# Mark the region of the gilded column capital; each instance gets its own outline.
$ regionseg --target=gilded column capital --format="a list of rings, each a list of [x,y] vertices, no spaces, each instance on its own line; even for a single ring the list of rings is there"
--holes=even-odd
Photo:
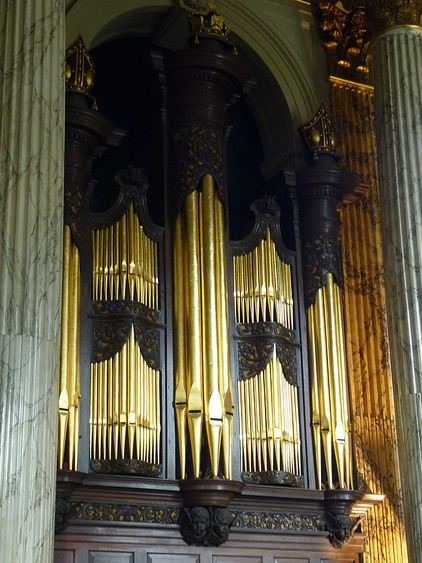
[[[422,0],[367,0],[366,5],[367,18],[371,23],[372,30],[373,34],[378,34],[394,26],[415,25],[422,25]]]

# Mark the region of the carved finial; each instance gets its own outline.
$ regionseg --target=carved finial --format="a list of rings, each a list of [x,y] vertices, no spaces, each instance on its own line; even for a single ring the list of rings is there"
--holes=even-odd
[[[317,159],[320,154],[328,154],[334,156],[336,155],[335,146],[336,148],[335,132],[330,118],[323,103],[320,108],[312,119],[301,128],[301,131],[304,137],[306,145],[312,153],[314,158]]]
[[[195,11],[189,16],[189,23],[194,43],[199,43],[199,38],[202,36],[210,36],[221,40],[228,41],[229,39],[230,32],[229,28],[220,14],[217,8],[214,4],[207,2],[204,7],[203,2],[190,2]]]
[[[66,51],[66,60],[65,71],[66,85],[67,89],[79,92],[85,94],[89,94],[93,88],[95,73],[92,60],[81,37],[79,36],[75,43]]]

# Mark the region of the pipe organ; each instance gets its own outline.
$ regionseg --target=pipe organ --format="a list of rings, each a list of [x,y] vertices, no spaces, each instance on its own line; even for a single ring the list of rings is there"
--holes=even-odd
[[[257,200],[252,206],[256,219],[256,224],[251,234],[241,241],[232,242],[233,286],[234,310],[238,360],[239,429],[242,479],[247,482],[269,483],[302,484],[299,397],[297,369],[297,355],[300,345],[296,338],[294,301],[295,287],[295,255],[284,246],[280,231],[280,212],[275,200]]]
[[[160,259],[163,255],[162,229],[153,224],[148,215],[146,202],[147,178],[140,169],[130,169],[119,172],[116,179],[121,191],[116,203],[108,212],[92,216],[92,315],[94,328],[90,372],[89,446],[92,469],[96,471],[124,471],[152,475],[160,474],[162,454],[161,434],[162,406],[161,347],[160,322],[162,305],[160,295]]]
[[[81,40],[69,53],[66,145],[65,214],[58,465],[60,473],[83,471],[103,480],[105,474],[135,475],[134,488],[159,490],[166,478],[166,495],[184,506],[177,520],[185,542],[195,545],[221,545],[235,520],[229,506],[236,494],[257,498],[283,486],[290,487],[287,497],[300,499],[307,518],[318,506],[324,521],[315,519],[316,532],[329,530],[334,543],[345,543],[355,529],[351,511],[361,494],[352,490],[352,451],[349,424],[337,205],[354,181],[337,165],[326,115],[321,111],[303,130],[314,159],[310,167],[296,172],[293,191],[295,251],[286,248],[281,233],[281,213],[276,196],[256,200],[251,206],[256,222],[250,234],[240,241],[229,241],[226,163],[229,107],[248,82],[226,27],[214,6],[207,13],[191,15],[192,45],[185,50],[153,55],[164,93],[162,107],[165,227],[159,227],[151,220],[147,203],[148,178],[141,168],[128,167],[115,175],[118,194],[112,206],[97,214],[90,209],[93,184],[92,163],[113,141],[112,126],[98,111],[90,92],[94,70]],[[316,485],[321,491],[307,492]]]
[[[298,171],[297,176],[304,268],[304,288],[307,319],[309,366],[311,385],[311,403],[315,461],[318,487],[332,489],[352,489],[352,452],[350,432],[347,375],[346,370],[343,310],[342,272],[339,242],[339,229],[340,225],[337,208],[344,195],[354,187],[355,181],[352,175],[338,166],[333,128],[323,104],[314,117],[301,129],[313,159],[312,163],[308,168]]]

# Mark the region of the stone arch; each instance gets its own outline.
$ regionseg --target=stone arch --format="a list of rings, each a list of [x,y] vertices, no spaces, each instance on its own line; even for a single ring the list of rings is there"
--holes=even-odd
[[[259,4],[234,0],[219,0],[218,7],[233,33],[252,75],[259,75],[260,85],[252,89],[248,103],[259,129],[266,159],[262,166],[265,176],[270,177],[279,169],[287,164],[292,156],[301,152],[301,146],[298,142],[297,129],[314,114],[322,99],[326,98],[326,83],[320,78],[326,74],[321,71],[325,64],[324,55],[313,34],[311,13],[304,11],[303,6],[291,1],[274,4],[264,0]],[[161,30],[156,39],[171,47],[179,47],[177,36],[186,38],[186,30],[181,23],[183,18],[176,2],[169,0],[120,0],[116,2],[105,3],[101,0],[76,0],[68,9],[66,21],[68,46],[81,34],[89,49],[109,40],[127,35],[148,35],[159,21]],[[271,18],[266,17],[266,10],[275,10],[277,17],[271,11]]]

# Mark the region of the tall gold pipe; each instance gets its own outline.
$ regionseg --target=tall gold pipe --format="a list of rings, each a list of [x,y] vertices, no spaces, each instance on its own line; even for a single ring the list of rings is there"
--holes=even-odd
[[[71,253],[72,244],[70,227],[66,224],[64,229],[63,250],[63,278],[62,301],[61,349],[60,381],[59,402],[59,433],[58,456],[58,462],[59,470],[63,468],[69,413],[68,372],[68,336],[70,295],[69,290],[69,284]]]
[[[129,207],[127,219],[128,243],[128,276],[129,294],[130,300],[134,301],[135,285],[135,259],[136,235],[135,231],[134,218],[133,208],[132,203]]]
[[[121,282],[120,280],[122,300],[126,300],[126,295],[128,279],[128,242],[130,245],[130,239],[128,235],[128,228],[127,230],[128,218],[126,213],[121,220],[121,263],[120,270]]]
[[[79,351],[80,325],[79,321],[80,305],[80,272],[79,251],[75,244],[73,245],[71,255],[70,282],[69,294],[70,300],[69,308],[68,351],[68,374],[69,416],[68,428],[69,448],[69,469],[71,470],[77,467],[77,454],[79,418],[79,380],[80,376],[79,357]]]
[[[202,181],[202,206],[201,215],[202,219],[203,251],[202,256],[204,274],[202,278],[203,288],[203,325],[204,329],[203,342],[205,422],[207,432],[211,463],[211,470],[214,477],[218,477],[219,459],[223,419],[223,406],[219,388],[219,366],[217,330],[222,328],[217,326],[216,312],[217,308],[217,274],[216,261],[217,257],[215,207],[216,194],[213,177],[206,173]]]
[[[273,437],[275,448],[276,469],[281,470],[281,451],[282,429],[280,406],[280,400],[282,400],[282,392],[280,382],[276,350],[275,344],[274,347],[272,361],[270,367],[272,378],[274,405]]]
[[[129,458],[133,460],[136,430],[136,380],[138,375],[135,369],[135,351],[136,342],[135,344],[134,326],[132,325],[128,345],[128,360],[129,358],[128,375],[129,380],[128,389],[129,392],[128,397],[128,436]]]
[[[274,393],[272,366],[272,359],[263,372],[263,391],[265,402],[265,408],[267,415],[267,435],[268,443],[269,465],[268,469],[272,471],[274,470],[274,455],[275,451],[274,434],[274,399],[276,400]],[[274,346],[273,357],[275,352],[275,344]]]
[[[185,352],[186,348],[185,335],[185,313],[184,292],[185,286],[183,260],[182,218],[179,214],[175,221],[173,236],[173,244],[174,284],[174,311],[175,333],[174,337],[175,341],[174,351],[175,387],[175,408],[178,443],[180,474],[183,479],[186,473],[186,401],[187,403],[185,380],[184,374],[185,370]]]
[[[338,334],[336,328],[338,324],[338,311],[336,311],[334,299],[334,282],[332,274],[327,274],[327,278],[325,291],[326,315],[327,323],[326,328],[327,342],[329,342],[328,350],[329,354],[328,356],[330,364],[330,375],[329,379],[332,405],[331,406],[332,427],[334,434],[333,446],[337,465],[340,489],[345,487],[345,454],[344,450],[345,444],[345,431],[342,419],[342,405],[340,383],[341,374],[339,368],[339,348],[341,344],[338,341]]]
[[[223,403],[223,421],[222,434],[224,469],[224,474],[226,478],[231,479],[232,471],[231,463],[232,455],[232,432],[234,409],[234,403],[230,369],[229,344],[228,303],[226,260],[227,260],[225,231],[224,209],[222,204],[216,195],[215,207],[216,241],[216,280],[217,290],[216,294],[217,306],[217,320],[219,320],[219,326],[217,330],[218,349],[218,367],[219,389],[221,399]]]
[[[120,430],[119,434],[120,444],[120,453],[122,458],[125,458],[127,431],[127,410],[128,386],[127,351],[127,346],[124,346],[119,354],[120,374],[120,403],[119,416]]]
[[[114,244],[114,273],[115,295],[115,299],[121,299],[120,284],[120,239],[121,219],[115,223],[114,229],[115,229],[114,235],[115,233]]]
[[[97,454],[96,459],[102,459],[102,443],[103,429],[102,425],[103,411],[103,386],[104,366],[104,362],[97,363],[97,413],[98,411],[97,420]]]
[[[314,444],[315,454],[315,459],[317,478],[318,488],[322,489],[322,473],[321,450],[321,417],[319,401],[318,379],[317,375],[318,371],[318,366],[317,347],[315,330],[316,328],[316,322],[314,316],[314,306],[311,306],[308,311],[308,333],[309,353],[311,377],[311,392],[312,414],[312,424]]]
[[[93,430],[92,455],[93,459],[97,459],[97,446],[98,408],[98,399],[97,401],[98,393],[98,363],[91,364],[92,390],[92,403],[93,407],[92,414],[93,426]]]
[[[156,450],[157,454],[156,458],[158,464],[161,460],[160,450],[161,428],[161,407],[160,409],[161,401],[161,397],[160,393],[161,387],[161,380],[160,373],[157,369],[155,372],[156,380],[156,389],[157,391],[155,396],[156,398]]]
[[[115,284],[114,286],[115,278],[115,271],[114,267],[115,263],[114,258],[115,236],[115,226],[111,225],[109,228],[110,236],[108,252],[109,254],[109,279],[110,299],[113,300],[115,299]]]
[[[188,374],[189,379],[188,396],[188,422],[191,446],[194,478],[200,476],[200,454],[203,413],[202,390],[202,358],[201,354],[202,346],[201,314],[200,271],[199,221],[199,193],[195,191],[187,196],[185,203],[185,217],[186,225],[185,232],[187,249],[186,264],[188,274],[187,279],[187,288],[189,299],[189,337],[187,349],[188,355]]]
[[[247,445],[247,471],[253,471],[252,459],[253,455],[252,428],[251,405],[250,401],[249,388],[249,380],[242,381],[242,386],[244,395],[245,409],[245,430]]]
[[[107,449],[108,459],[112,459],[112,455],[113,449],[112,450],[113,440],[113,398],[114,380],[113,359],[111,358],[107,360],[108,368],[107,366],[108,376],[108,383],[107,416]]]
[[[117,459],[118,457],[119,433],[120,412],[120,380],[119,357],[118,352],[113,358],[113,444],[114,458]]]

